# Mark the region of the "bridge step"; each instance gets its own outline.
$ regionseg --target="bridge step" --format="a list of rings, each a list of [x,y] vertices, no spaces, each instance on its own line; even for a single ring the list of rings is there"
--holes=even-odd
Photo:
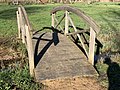
[[[57,33],[45,33],[44,35],[42,34],[37,34],[33,36],[33,46],[34,44],[36,54],[35,55],[35,62],[38,62],[34,71],[35,71],[35,77],[38,82],[40,82],[48,80],[52,80],[68,78],[84,76],[96,76],[97,74],[97,73],[91,64],[88,63],[87,59],[81,50],[71,41],[68,38],[61,34]]]

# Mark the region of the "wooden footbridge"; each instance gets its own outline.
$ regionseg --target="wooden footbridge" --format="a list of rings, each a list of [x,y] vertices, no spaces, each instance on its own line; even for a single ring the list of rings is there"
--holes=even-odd
[[[30,74],[35,77],[37,81],[41,81],[53,79],[65,78],[70,77],[89,76],[93,76],[97,75],[97,73],[93,66],[94,64],[94,55],[96,47],[95,46],[97,41],[96,36],[99,31],[99,28],[95,22],[88,16],[84,14],[85,13],[80,10],[69,6],[60,6],[53,9],[50,14],[51,14],[52,25],[49,27],[45,27],[42,29],[49,29],[49,32],[37,31],[33,33],[32,30],[33,30],[31,26],[25,10],[23,6],[19,6],[18,9],[17,14],[18,32],[19,38],[21,38],[23,43],[25,44],[28,52],[29,62]],[[72,13],[79,17],[83,19],[89,27],[88,29],[82,29],[78,27],[76,27],[71,17],[70,16]],[[63,12],[63,16],[58,19],[57,20],[57,15],[59,15],[59,12]],[[85,35],[86,33],[88,36],[87,38]],[[70,31],[70,29],[71,28],[74,30]]]

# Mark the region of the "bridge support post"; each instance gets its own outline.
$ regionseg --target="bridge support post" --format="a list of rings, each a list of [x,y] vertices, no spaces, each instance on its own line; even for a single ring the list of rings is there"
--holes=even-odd
[[[65,11],[65,33],[66,37],[68,33],[69,22],[68,17],[68,11]]]
[[[52,14],[52,27],[55,27],[55,14]]]
[[[89,54],[88,59],[91,64],[94,65],[94,57],[95,45],[95,40],[96,34],[94,30],[90,27],[90,36],[89,49]]]
[[[34,74],[34,58],[33,47],[31,35],[29,31],[30,31],[27,25],[25,25],[26,32],[27,46],[28,53],[29,61],[29,66],[30,74],[33,78]]]
[[[18,30],[18,36],[19,40],[21,37],[20,33],[21,35],[20,26],[20,16],[18,11],[15,13],[17,14],[17,18]]]
[[[25,43],[25,28],[23,20],[22,11],[21,13],[21,8],[19,7],[18,9],[20,17],[20,27],[22,31],[22,42]]]

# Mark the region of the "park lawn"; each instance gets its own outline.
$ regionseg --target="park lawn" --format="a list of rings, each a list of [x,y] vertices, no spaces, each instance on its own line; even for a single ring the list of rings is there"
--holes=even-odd
[[[18,7],[12,6],[11,6],[3,4],[4,5],[0,4],[0,37],[7,37],[13,35],[15,35],[17,32],[16,28],[17,30],[16,17],[16,12],[15,12],[17,8]]]
[[[119,3],[115,4],[111,3],[110,4],[102,3],[95,3],[88,5],[84,3],[79,3],[75,4],[71,4],[70,6],[76,7],[80,9],[85,12],[85,13],[93,18],[97,23],[100,27],[101,30],[98,36],[97,36],[103,44],[104,45],[103,50],[107,50],[111,48],[114,44],[114,46],[113,50],[117,50],[119,49],[118,45],[120,42],[118,41],[119,37],[118,39],[120,28],[120,7]],[[51,24],[50,9],[51,11],[54,7],[62,5],[63,4],[48,4],[44,5],[25,5],[26,11],[27,9],[28,16],[32,25],[32,26],[34,29],[35,30],[40,30],[44,27],[52,25]],[[16,14],[17,6],[12,5],[0,4],[0,37],[8,37],[12,36],[17,35],[17,27]],[[79,23],[78,22],[77,16],[74,22],[78,23],[79,25],[83,25],[82,24],[81,20]],[[117,37],[116,35],[117,33]]]

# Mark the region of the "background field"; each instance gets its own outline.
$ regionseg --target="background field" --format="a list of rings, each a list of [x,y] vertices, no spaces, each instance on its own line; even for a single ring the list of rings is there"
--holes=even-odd
[[[78,8],[82,10],[88,15],[92,17],[99,25],[101,29],[100,33],[99,33],[98,37],[104,46],[102,50],[104,51],[105,50],[119,51],[119,47],[120,48],[118,45],[120,44],[119,39],[118,41],[120,34],[119,36],[120,28],[120,5],[118,3],[114,4],[109,3],[107,4],[96,3],[89,5],[83,3],[81,4],[72,4],[71,6],[77,7]],[[54,7],[57,6],[61,5],[59,4],[51,4],[46,5],[25,5],[30,21],[32,25],[35,30],[39,30],[46,26],[50,26],[51,24],[50,10]],[[17,30],[16,15],[17,6],[10,5],[0,4],[0,37],[4,37],[13,36],[17,34]]]

